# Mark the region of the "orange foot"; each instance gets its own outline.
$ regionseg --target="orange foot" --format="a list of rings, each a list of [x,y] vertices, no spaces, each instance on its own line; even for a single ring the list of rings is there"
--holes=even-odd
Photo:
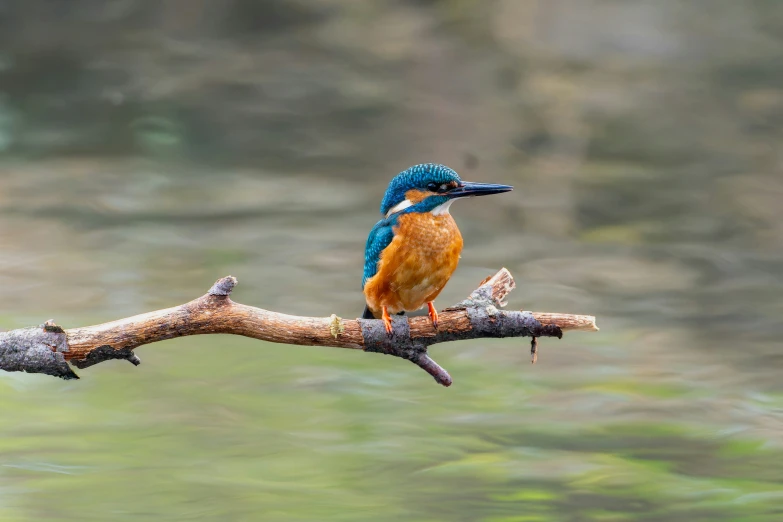
[[[388,335],[392,335],[392,331],[393,333],[391,318],[389,314],[386,306],[382,306],[382,319],[384,323],[385,328]]]
[[[428,309],[428,315],[432,323],[434,328],[437,329],[438,327],[438,313],[435,307],[434,306],[433,302],[429,302],[427,303]]]

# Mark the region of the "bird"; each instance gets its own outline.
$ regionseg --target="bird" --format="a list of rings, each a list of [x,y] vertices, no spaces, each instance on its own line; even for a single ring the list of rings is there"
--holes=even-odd
[[[393,334],[391,314],[402,314],[428,306],[428,315],[434,328],[438,329],[438,314],[433,302],[444,288],[457,266],[463,246],[463,239],[449,208],[456,199],[495,194],[511,191],[513,186],[463,181],[454,170],[442,164],[426,163],[413,166],[401,172],[391,180],[380,205],[381,218],[370,231],[366,244],[362,287],[366,303],[362,319],[382,319],[388,336]]]

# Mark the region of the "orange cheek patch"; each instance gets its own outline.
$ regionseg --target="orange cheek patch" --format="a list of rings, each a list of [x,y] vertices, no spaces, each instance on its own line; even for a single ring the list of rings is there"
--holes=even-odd
[[[431,193],[414,189],[406,191],[405,196],[407,200],[411,201],[412,204],[416,204],[422,201],[430,195]]]

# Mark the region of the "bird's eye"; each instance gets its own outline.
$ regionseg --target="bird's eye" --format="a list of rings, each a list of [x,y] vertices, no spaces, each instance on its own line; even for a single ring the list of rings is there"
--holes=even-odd
[[[427,189],[433,192],[442,193],[446,192],[451,188],[449,184],[437,184],[432,182],[427,185]]]

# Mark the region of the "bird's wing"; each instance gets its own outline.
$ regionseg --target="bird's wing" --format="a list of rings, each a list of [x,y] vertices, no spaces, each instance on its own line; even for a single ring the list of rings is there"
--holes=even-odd
[[[377,273],[377,265],[381,253],[391,242],[394,236],[393,225],[392,220],[384,219],[378,222],[371,230],[368,237],[365,250],[365,260],[362,284],[362,288],[364,288],[366,281],[372,277]]]

